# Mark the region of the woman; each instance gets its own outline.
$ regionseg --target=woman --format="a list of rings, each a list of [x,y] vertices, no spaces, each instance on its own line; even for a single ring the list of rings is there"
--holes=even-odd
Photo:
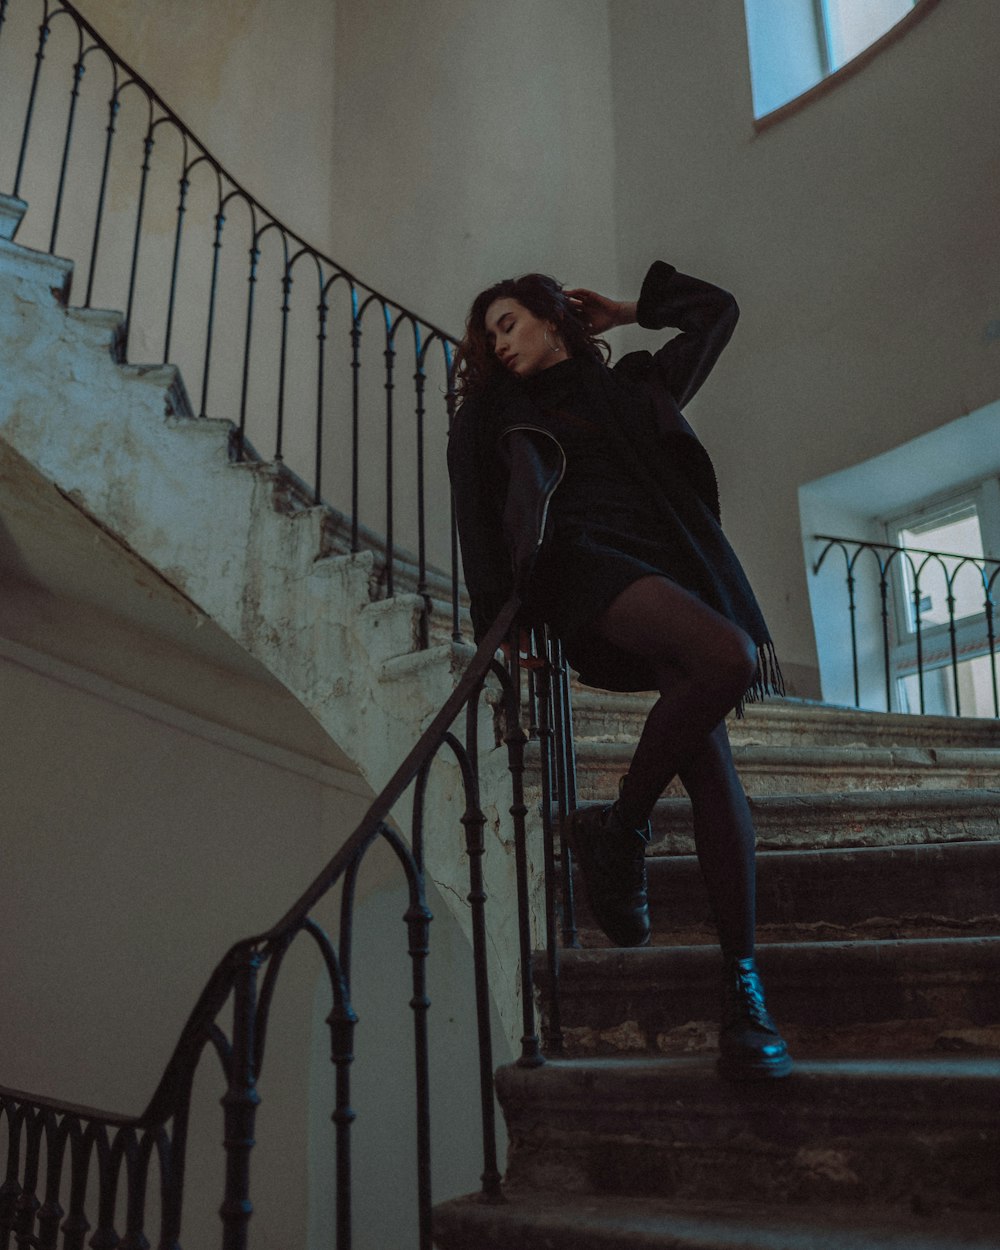
[[[783,692],[771,640],[750,586],[720,527],[717,484],[711,461],[680,412],[707,376],[734,329],[739,310],[729,294],[656,261],[646,275],[637,303],[616,302],[587,289],[566,290],[538,273],[499,283],[478,295],[470,312],[456,370],[461,405],[452,428],[448,458],[476,639],[480,640],[514,588],[521,593],[524,623],[546,622],[563,640],[568,660],[583,682],[606,689],[659,691],[614,805],[572,812],[563,831],[574,850],[596,920],[618,945],[645,945],[650,935],[644,856],[653,806],[677,774],[691,799],[696,847],[725,961],[719,1071],[733,1080],[785,1076],[792,1068],[788,1050],[766,1009],[754,957],[754,831],[747,802],[734,767],[723,717],[767,692]],[[597,335],[634,322],[648,329],[677,328],[681,331],[656,352],[632,352],[609,369]]]

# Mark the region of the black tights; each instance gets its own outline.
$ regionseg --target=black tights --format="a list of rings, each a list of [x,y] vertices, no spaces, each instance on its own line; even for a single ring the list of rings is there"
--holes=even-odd
[[[724,720],[751,682],[757,663],[756,645],[740,628],[668,579],[651,576],[633,583],[615,599],[596,624],[605,637],[623,649],[646,658],[654,668],[660,697],[649,713],[622,789],[618,812],[631,826],[642,827],[669,781],[677,774],[692,802],[696,850],[723,952],[730,959],[753,956],[755,919],[755,835],[746,797],[735,771]]]

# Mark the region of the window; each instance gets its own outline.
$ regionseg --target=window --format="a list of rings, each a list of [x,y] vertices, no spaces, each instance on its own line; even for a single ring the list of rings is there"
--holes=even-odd
[[[990,478],[885,522],[887,541],[914,553],[893,562],[892,592],[895,624],[892,664],[898,710],[933,714],[994,716],[993,668],[987,631],[982,566],[962,558],[995,557],[1000,548],[1000,481]],[[927,556],[919,553],[931,551],[945,555]],[[922,697],[920,668],[924,670]]]
[[[755,118],[759,118],[788,103],[855,58],[907,15],[919,0],[745,0]]]

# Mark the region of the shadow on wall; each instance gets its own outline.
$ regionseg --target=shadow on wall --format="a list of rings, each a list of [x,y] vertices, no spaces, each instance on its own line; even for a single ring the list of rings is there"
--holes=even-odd
[[[816,541],[816,534],[886,543],[885,519],[918,508],[926,501],[976,482],[1000,476],[1000,399],[869,460],[803,485],[799,490],[801,530],[824,701],[847,705],[855,703],[848,594],[843,557],[831,550],[818,574],[813,569],[825,544]],[[860,707],[886,710],[886,682],[882,642],[881,605],[877,567],[874,560],[867,564],[859,561],[856,588]],[[998,556],[987,544],[986,555]]]

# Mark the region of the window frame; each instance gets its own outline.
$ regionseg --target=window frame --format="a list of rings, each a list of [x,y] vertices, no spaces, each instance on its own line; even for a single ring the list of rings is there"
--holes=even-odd
[[[898,547],[898,531],[909,523],[917,523],[943,516],[965,504],[974,504],[979,523],[984,557],[995,559],[1000,551],[1000,479],[991,474],[924,499],[898,512],[878,518],[888,544]],[[901,559],[895,558],[890,569],[889,590],[892,601],[890,649],[891,687],[894,710],[902,710],[901,680],[917,673],[917,633],[909,627],[911,605],[905,588]],[[950,623],[946,622],[922,626],[920,632],[922,665],[925,674],[938,669],[950,667],[952,662]],[[984,609],[955,621],[955,645],[960,660],[972,659],[988,653],[989,646],[986,625],[986,613]]]
[[[802,110],[858,73],[890,46],[900,39],[921,21],[941,0],[916,0],[914,7],[879,38],[837,69],[827,72],[817,83],[789,101],[753,120],[754,130],[759,134]],[[822,65],[831,65],[829,32],[826,23],[826,0],[813,0],[816,17],[817,39]]]

